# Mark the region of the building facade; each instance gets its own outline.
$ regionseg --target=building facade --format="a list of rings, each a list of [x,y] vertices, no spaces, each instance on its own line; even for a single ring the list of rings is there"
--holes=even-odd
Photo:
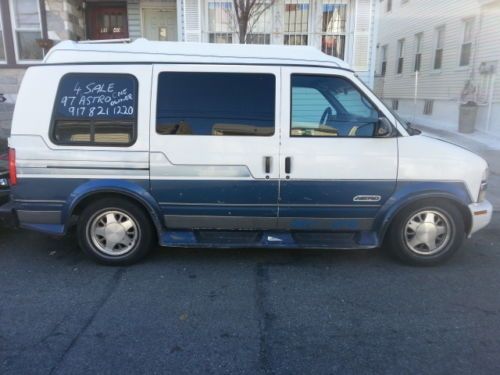
[[[376,93],[383,98],[385,102],[405,118],[414,123],[452,130],[458,130],[460,104],[477,102],[478,110],[475,122],[475,129],[500,136],[500,78],[497,77],[500,69],[500,0],[381,0],[379,10],[379,26],[375,86]]]
[[[31,0],[0,0],[0,137],[5,137],[10,127],[10,122],[18,88],[25,70],[29,66],[40,63],[44,55],[53,44],[61,40],[78,40],[134,39],[142,37],[153,40],[225,43],[238,43],[239,39],[235,20],[232,0]],[[369,85],[373,85],[375,53],[376,13],[379,0],[263,0],[269,2],[261,16],[252,25],[247,36],[247,43],[311,45],[321,49],[326,53],[346,60]]]

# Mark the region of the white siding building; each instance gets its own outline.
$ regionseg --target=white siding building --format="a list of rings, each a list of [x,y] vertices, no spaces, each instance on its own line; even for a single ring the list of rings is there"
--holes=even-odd
[[[374,70],[369,69],[374,66],[375,51],[376,11],[378,0],[274,0],[274,5],[262,14],[251,30],[248,42],[262,44],[291,44],[315,46],[327,53],[345,60],[358,71],[368,84],[373,85]],[[127,26],[126,35],[121,33],[117,36],[135,38],[143,37],[153,40],[224,43],[239,43],[234,15],[233,0],[130,0],[113,2],[115,7],[124,9],[127,15]],[[105,3],[104,12],[110,12],[110,3],[87,0],[87,21],[88,27],[86,39],[99,39],[99,25],[93,28],[92,23],[100,23],[100,17],[91,16],[96,13],[100,15],[101,3]],[[102,38],[111,38],[107,33]]]
[[[457,130],[460,103],[474,101],[478,103],[479,107],[475,125],[476,129],[493,134],[500,135],[500,79],[498,75],[500,67],[500,0],[381,0],[379,10],[379,32],[378,36],[375,90],[392,108],[397,110],[401,115],[414,123],[453,130]]]
[[[18,88],[26,68],[39,63],[51,45],[65,39],[79,40],[134,39],[142,37],[153,40],[228,43],[239,43],[233,17],[233,0],[0,0],[0,139],[9,133],[10,122]],[[326,53],[346,60],[369,85],[373,87],[375,53],[376,15],[379,0],[275,0],[273,4],[259,19],[252,29],[247,39],[249,43],[272,44],[293,44],[314,46]]]
[[[7,136],[19,85],[27,67],[40,63],[43,56],[51,46],[61,40],[134,39],[144,37],[153,40],[234,43],[239,41],[233,18],[233,0],[0,0],[0,138]],[[247,40],[251,43],[270,44],[302,44],[315,46],[326,53],[346,60],[369,85],[373,87],[375,53],[376,17],[378,0],[275,0],[273,6],[264,13],[253,27]]]

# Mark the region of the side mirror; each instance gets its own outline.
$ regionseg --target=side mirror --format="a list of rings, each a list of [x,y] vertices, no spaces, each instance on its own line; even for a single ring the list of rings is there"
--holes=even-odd
[[[375,135],[377,137],[388,137],[392,135],[393,133],[393,127],[389,120],[385,117],[381,117],[378,122]]]

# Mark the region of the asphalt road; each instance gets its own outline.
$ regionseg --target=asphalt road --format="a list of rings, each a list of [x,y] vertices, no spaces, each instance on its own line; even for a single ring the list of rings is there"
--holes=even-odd
[[[79,253],[74,236],[59,239],[25,231],[0,231],[0,374],[13,374],[310,374],[500,374],[500,214],[496,214],[493,224],[474,238],[447,265],[431,268],[414,268],[394,262],[381,251],[315,251],[209,250],[157,249],[141,264],[126,268],[97,266]]]

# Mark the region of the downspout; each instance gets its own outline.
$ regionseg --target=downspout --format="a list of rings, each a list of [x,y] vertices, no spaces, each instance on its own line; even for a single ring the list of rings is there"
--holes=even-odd
[[[376,44],[378,43],[379,21],[380,23],[379,10],[379,1],[375,0],[371,0],[370,7],[374,12],[371,18],[371,23],[369,31],[369,35],[371,35],[370,45],[371,50],[370,63],[369,61],[370,67],[370,86],[373,90],[374,86],[375,74],[376,69],[377,51]]]
[[[39,0],[40,17],[41,21],[42,40],[47,41],[49,39],[48,35],[47,18],[47,14],[45,6],[45,1],[43,0]],[[42,48],[43,57],[45,57],[46,53],[46,48]]]

